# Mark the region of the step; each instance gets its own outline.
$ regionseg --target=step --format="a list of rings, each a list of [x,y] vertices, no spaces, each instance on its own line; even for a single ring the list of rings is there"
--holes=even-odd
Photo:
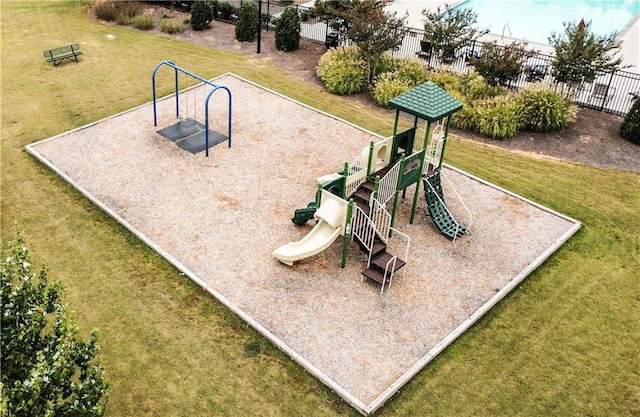
[[[359,187],[361,188],[368,191],[371,193],[374,191],[375,187],[375,182],[371,180],[369,180],[365,182]]]
[[[373,258],[371,263],[376,266],[383,272],[387,266],[387,264],[394,256],[386,251]],[[406,265],[406,262],[398,258],[396,260],[394,272],[398,271],[400,269]]]
[[[365,202],[369,202],[371,197],[371,192],[367,192],[369,191],[359,188],[353,195],[355,198]]]
[[[365,214],[369,215],[370,208],[368,202],[365,202],[359,199],[355,199],[357,200],[354,200],[357,207],[361,209]]]
[[[383,284],[384,280],[384,272],[383,272],[378,269],[374,267],[369,267],[361,272],[364,276],[373,281],[381,285]]]

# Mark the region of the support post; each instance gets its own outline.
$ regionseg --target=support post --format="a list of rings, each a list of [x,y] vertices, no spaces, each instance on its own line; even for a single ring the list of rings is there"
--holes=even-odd
[[[353,211],[353,207],[354,203],[353,199],[350,199],[347,208],[345,228],[345,232],[343,238],[343,251],[342,255],[341,268],[345,268],[346,264],[348,248],[351,234],[351,219]]]
[[[367,177],[371,174],[372,164],[373,155],[374,145],[374,141],[371,141],[369,147],[369,152],[368,156],[367,169],[366,173]]]
[[[257,33],[257,54],[261,54],[261,41],[262,19],[262,0],[258,0],[258,12]]]

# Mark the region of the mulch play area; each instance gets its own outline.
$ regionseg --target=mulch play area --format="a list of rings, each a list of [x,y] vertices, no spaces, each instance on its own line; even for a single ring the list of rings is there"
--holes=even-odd
[[[375,134],[287,98],[229,73],[212,81],[229,88],[233,96],[232,147],[223,142],[210,148],[210,155],[188,152],[156,132],[176,123],[175,95],[158,101],[158,124],[154,127],[151,103],[28,146],[26,149],[273,342],[363,414],[374,412],[416,373],[509,292],[579,229],[580,223],[449,166],[443,171],[472,214],[470,232],[453,242],[440,235],[427,213],[422,193],[414,223],[409,225],[412,197],[401,201],[395,227],[411,238],[407,264],[381,296],[379,285],[360,278],[366,258],[352,242],[345,268],[340,268],[342,250],[341,239],[319,254],[287,266],[272,257],[273,250],[285,243],[299,240],[311,230],[313,222],[297,227],[291,221],[294,210],[314,201],[318,177],[339,171],[373,140],[382,139]],[[228,116],[226,99],[210,100],[210,127],[225,132]],[[464,219],[463,209],[449,187],[444,189],[452,211]],[[205,97],[199,86],[180,96],[184,109],[191,97]],[[195,118],[202,122],[203,104],[193,108]]]

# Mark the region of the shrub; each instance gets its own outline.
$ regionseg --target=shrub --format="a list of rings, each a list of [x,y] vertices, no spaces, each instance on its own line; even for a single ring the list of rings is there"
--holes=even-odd
[[[101,416],[105,414],[108,388],[104,370],[96,361],[99,350],[97,333],[93,330],[86,340],[82,340],[74,315],[62,298],[62,288],[59,284],[49,282],[47,268],[42,268],[39,273],[33,268],[31,254],[21,235],[17,234],[0,263],[0,301],[1,321],[0,346],[2,370],[0,374],[0,386],[2,390],[1,415],[6,416]]]
[[[154,28],[155,24],[152,16],[146,15],[138,15],[132,19],[132,23],[135,28],[141,30],[150,30]]]
[[[433,82],[446,91],[450,93],[456,91],[461,91],[460,84],[461,84],[460,77],[453,73],[439,69],[428,72],[428,80]]]
[[[197,0],[192,4],[191,13],[191,25],[194,31],[201,31],[207,29],[213,18],[213,13],[212,9],[211,4],[204,0]]]
[[[462,93],[458,91],[450,92],[451,95],[463,104],[463,106],[461,110],[453,114],[451,118],[451,125],[459,129],[468,130],[474,130],[475,124],[475,119],[477,111],[473,107]]]
[[[636,99],[629,112],[625,117],[621,126],[621,135],[626,139],[637,145],[640,145],[640,99]]]
[[[303,10],[300,10],[300,20],[303,22],[307,22],[311,17],[311,11],[307,9]]]
[[[366,71],[366,64],[359,54],[359,49],[355,46],[351,46],[347,47],[341,46],[329,50],[321,57],[316,72],[318,76],[324,83],[328,91],[334,94],[353,94],[363,91],[367,84]]]
[[[230,20],[232,20],[233,16],[237,16],[239,12],[237,7],[227,2],[222,2],[218,3],[218,9],[221,19],[229,21]]]
[[[98,19],[106,21],[115,21],[119,24],[128,24],[132,18],[136,16],[142,12],[142,8],[141,4],[137,2],[117,1],[102,1],[97,3],[94,8],[94,11]]]
[[[301,35],[301,25],[298,13],[295,8],[287,8],[285,10],[277,21],[275,31],[275,45],[278,50],[287,51],[292,51],[299,48]]]
[[[475,114],[473,117],[474,129],[478,134],[495,139],[506,139],[512,137],[517,133],[518,121],[515,98],[511,95],[483,99],[474,104]]]
[[[397,78],[407,82],[412,87],[417,86],[427,81],[427,70],[422,62],[412,59],[400,59],[396,61],[396,68],[394,72],[396,77]]]
[[[373,98],[377,105],[384,107],[388,107],[389,101],[394,98],[407,91],[413,87],[410,80],[399,77],[397,72],[387,72],[380,75],[377,80],[372,92]]]
[[[534,87],[523,91],[519,95],[517,103],[517,110],[519,117],[519,129],[537,132],[547,132],[560,130],[566,128],[569,123],[574,120],[575,114],[575,108],[570,101],[557,92],[538,87]]]
[[[238,19],[235,28],[235,36],[238,41],[245,42],[250,42],[255,40],[257,35],[257,30],[258,8],[256,3],[252,2],[243,3],[238,12]]]
[[[176,22],[169,19],[163,19],[161,22],[161,30],[166,33],[171,34],[177,33],[181,32],[185,30],[185,26],[184,23],[180,22]]]
[[[391,54],[387,52],[388,53],[383,53],[380,57],[380,59],[376,68],[377,75],[389,72],[394,72],[398,67],[398,63],[401,59],[394,58]]]

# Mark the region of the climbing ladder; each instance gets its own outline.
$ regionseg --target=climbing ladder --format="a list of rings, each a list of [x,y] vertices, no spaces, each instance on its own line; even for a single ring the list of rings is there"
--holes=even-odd
[[[395,273],[406,265],[406,262],[388,251],[388,242],[392,231],[396,235],[406,239],[407,241],[404,257],[407,260],[409,244],[409,237],[391,227],[391,215],[379,201],[373,195],[376,181],[372,178],[383,176],[383,180],[388,171],[393,172],[393,167],[389,167],[372,175],[359,187],[353,195],[355,203],[354,212],[352,216],[351,229],[352,240],[359,244],[361,251],[368,255],[367,266],[361,273],[362,279],[367,278],[381,285],[381,295],[386,287],[390,286]]]
[[[449,210],[445,201],[441,180],[441,170],[436,170],[427,175],[423,176],[423,181],[427,206],[433,221],[440,232],[451,240],[453,240],[467,233],[469,227],[457,221]]]

